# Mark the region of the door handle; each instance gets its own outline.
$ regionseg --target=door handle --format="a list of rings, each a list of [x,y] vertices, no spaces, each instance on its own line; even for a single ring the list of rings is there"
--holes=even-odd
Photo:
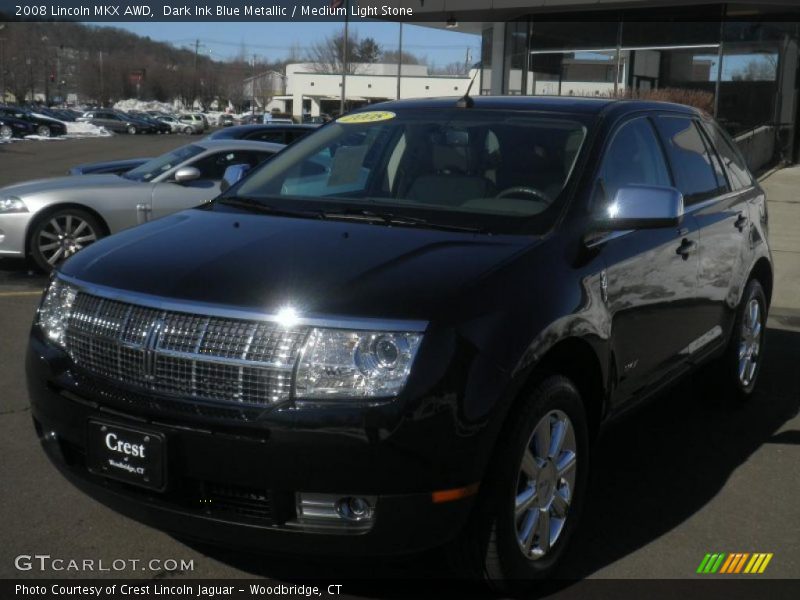
[[[681,245],[676,249],[676,254],[682,256],[684,260],[687,260],[689,256],[696,251],[698,246],[697,242],[689,240],[685,238],[681,241]]]
[[[741,232],[743,231],[748,221],[748,219],[743,213],[739,213],[738,217],[734,224],[735,227]]]

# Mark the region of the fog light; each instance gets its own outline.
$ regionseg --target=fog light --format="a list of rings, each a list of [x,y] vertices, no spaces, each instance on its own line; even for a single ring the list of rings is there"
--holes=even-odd
[[[372,507],[367,499],[359,497],[346,497],[338,501],[336,508],[338,513],[344,518],[351,521],[360,521],[371,518],[372,512]]]
[[[296,524],[307,529],[312,528],[339,529],[343,532],[355,532],[367,530],[372,526],[375,518],[376,496],[358,497],[339,494],[322,494],[301,492],[296,495],[296,505],[297,515]]]

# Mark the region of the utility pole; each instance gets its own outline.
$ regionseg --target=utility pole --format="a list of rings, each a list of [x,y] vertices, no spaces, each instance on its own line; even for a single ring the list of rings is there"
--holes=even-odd
[[[256,82],[256,54],[253,54],[252,61],[252,67],[251,90],[251,110],[253,121],[255,123],[255,112],[256,92],[255,88]]]
[[[349,0],[345,0],[344,5],[346,12],[345,17],[343,46],[342,69],[341,93],[340,104],[340,115],[345,113],[346,87],[346,77],[348,65],[349,26]]]
[[[404,23],[400,22],[399,27],[399,36],[398,53],[397,76],[397,100],[401,100],[401,80],[402,62],[403,52],[402,48],[403,38],[403,24]]]
[[[102,49],[99,53],[100,82],[100,96],[99,100],[100,102],[100,106],[103,107],[104,105],[104,87],[103,64],[103,54]]]
[[[192,93],[190,101],[190,105],[189,110],[193,110],[196,97],[196,88],[198,72],[198,57],[200,41],[199,39],[196,39],[194,50],[194,62],[192,84]]]

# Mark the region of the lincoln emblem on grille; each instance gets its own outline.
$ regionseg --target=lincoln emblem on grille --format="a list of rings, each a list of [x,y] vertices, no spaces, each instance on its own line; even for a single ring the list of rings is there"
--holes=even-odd
[[[163,316],[153,321],[148,332],[143,345],[143,371],[145,379],[153,381],[156,377],[156,370],[157,350],[165,322]]]

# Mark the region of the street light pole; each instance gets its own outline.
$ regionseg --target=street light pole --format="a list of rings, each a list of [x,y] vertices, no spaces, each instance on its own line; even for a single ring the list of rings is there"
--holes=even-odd
[[[5,103],[6,95],[5,72],[6,71],[4,49],[5,38],[0,37],[0,103]],[[1,30],[4,26],[0,26]]]
[[[402,56],[403,28],[403,24],[404,23],[400,22],[399,27],[399,39],[398,54],[397,77],[397,100],[401,100],[401,80],[402,60]]]

